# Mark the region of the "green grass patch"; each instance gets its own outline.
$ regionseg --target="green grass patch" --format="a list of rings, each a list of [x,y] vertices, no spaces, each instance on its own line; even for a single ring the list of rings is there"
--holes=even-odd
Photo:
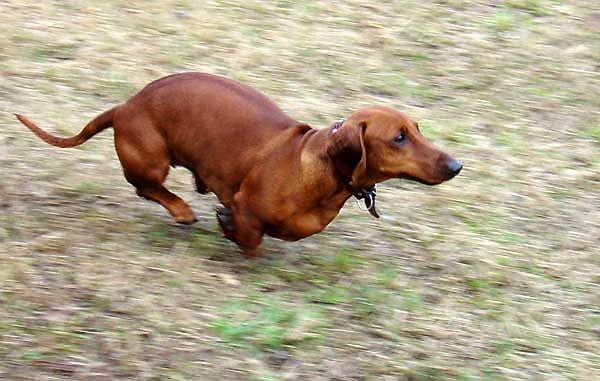
[[[31,362],[43,360],[47,358],[48,357],[47,353],[40,351],[34,350],[31,350],[27,351],[22,354],[22,358],[26,361]]]
[[[457,123],[456,121],[450,122],[426,120],[419,121],[419,129],[424,136],[435,144],[442,144],[442,142],[448,142],[455,146],[465,146],[476,144],[468,123]]]
[[[351,271],[356,265],[358,261],[355,255],[353,250],[352,250],[346,248],[339,251],[333,258],[331,265],[333,271],[338,271],[343,273],[347,273]]]
[[[532,95],[540,97],[548,98],[554,95],[555,93],[556,92],[549,89],[535,86],[531,86],[527,88],[527,92]]]
[[[103,194],[106,188],[101,184],[95,181],[85,180],[86,181],[81,181],[75,184],[69,191],[79,195],[96,195]]]
[[[402,74],[393,72],[387,72],[385,73],[374,73],[369,75],[369,77],[365,83],[365,90],[377,94],[387,96],[395,96],[404,93],[410,93],[411,87],[407,79]]]
[[[343,247],[335,252],[335,254],[330,254],[324,255],[320,253],[315,255],[308,256],[307,259],[312,266],[304,270],[303,279],[309,281],[323,282],[330,283],[334,282],[345,274],[349,274],[359,268],[363,262],[356,249],[348,247]]]
[[[541,0],[508,0],[506,3],[509,7],[525,11],[536,16],[544,16],[549,14],[549,11],[545,5],[545,1]]]
[[[78,48],[76,44],[66,44],[64,45],[55,45],[43,46],[35,47],[28,51],[28,55],[30,59],[39,62],[45,62],[51,59],[68,60],[74,59]]]
[[[497,240],[502,243],[521,243],[525,241],[525,237],[517,233],[511,232],[503,232],[498,238]]]
[[[218,233],[207,232],[197,230],[199,231],[194,232],[191,238],[190,243],[190,248],[187,252],[188,254],[195,255],[199,253],[206,255],[212,256],[216,254],[216,249],[218,248],[221,237],[216,234]]]
[[[395,269],[391,268],[384,268],[376,274],[376,283],[381,286],[387,288],[392,288],[395,282],[398,277],[398,273]]]
[[[164,247],[165,246],[170,246],[174,242],[174,238],[169,235],[165,227],[155,226],[155,228],[147,233],[148,240],[151,245],[156,246]]]
[[[495,135],[495,141],[500,145],[504,146],[513,150],[518,151],[522,149],[525,143],[519,135],[514,132],[506,130],[503,130]]]
[[[499,11],[490,17],[486,20],[486,24],[492,29],[497,32],[505,32],[515,28],[517,23],[515,15],[511,12],[507,11]]]
[[[600,125],[596,126],[595,126],[584,129],[584,136],[590,139],[596,143],[596,144],[600,144]]]
[[[296,305],[291,306],[271,298],[263,298],[262,296],[254,299],[238,300],[226,306],[221,316],[213,322],[213,328],[216,332],[226,343],[259,351],[280,349],[285,346],[297,346],[320,337],[324,321],[314,307],[307,305],[302,306]]]
[[[402,298],[402,309],[409,312],[413,312],[423,307],[423,301],[420,295],[414,291],[406,289],[401,292]]]
[[[354,285],[350,290],[350,298],[348,301],[355,317],[362,320],[372,320],[380,313],[388,299],[387,294],[377,287],[372,285]]]

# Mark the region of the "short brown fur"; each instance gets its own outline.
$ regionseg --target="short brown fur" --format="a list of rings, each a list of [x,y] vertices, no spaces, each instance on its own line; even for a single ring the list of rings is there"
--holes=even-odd
[[[400,112],[387,107],[369,107],[351,114],[343,124],[316,130],[289,117],[268,98],[252,88],[226,78],[200,73],[183,73],[165,77],[151,83],[125,103],[100,114],[76,136],[64,139],[49,134],[21,115],[17,118],[47,143],[60,147],[71,147],[81,144],[105,128],[113,126],[116,150],[126,178],[135,187],[139,196],[158,202],[168,210],[178,223],[192,223],[197,219],[188,204],[163,186],[170,166],[182,166],[193,172],[199,193],[214,192],[224,207],[217,212],[219,222],[226,236],[237,243],[247,257],[257,257],[263,233],[286,240],[297,240],[321,231],[335,218],[347,199],[361,189],[391,178],[408,178],[432,185],[448,180],[460,171],[460,163],[434,147],[420,134],[417,124]]]

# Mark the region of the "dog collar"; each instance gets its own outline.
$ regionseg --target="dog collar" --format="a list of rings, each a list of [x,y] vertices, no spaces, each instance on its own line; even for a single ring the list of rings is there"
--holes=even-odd
[[[343,118],[336,121],[332,124],[332,128],[331,133],[334,134],[338,131],[338,130],[343,124],[343,123],[347,120]]]
[[[378,218],[380,217],[375,205],[376,191],[376,186],[374,183],[372,186],[365,188],[360,188],[357,192],[352,186],[352,184],[349,184],[349,187],[354,190],[352,195],[358,200],[363,199],[366,208],[373,217]],[[347,119],[343,118],[334,122],[331,127],[331,134],[335,134]]]
[[[375,202],[376,194],[376,184],[374,184],[367,188],[360,188],[357,192],[353,193],[354,197],[358,200],[364,199],[364,204],[366,208],[373,217],[379,218],[380,216],[376,208]]]

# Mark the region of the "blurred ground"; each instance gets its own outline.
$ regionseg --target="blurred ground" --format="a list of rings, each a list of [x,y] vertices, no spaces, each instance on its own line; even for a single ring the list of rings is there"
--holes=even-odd
[[[0,380],[600,380],[600,3],[591,0],[375,1],[208,1],[0,1]],[[294,244],[266,239],[264,259],[243,261],[235,246],[223,239],[213,215],[216,198],[194,194],[190,174],[180,169],[171,172],[168,186],[191,203],[201,220],[193,227],[177,227],[161,206],[138,199],[121,174],[109,129],[78,149],[61,150],[42,143],[13,118],[12,112],[24,113],[49,130],[65,136],[78,132],[94,115],[122,101],[150,81],[170,73],[194,70],[226,75],[261,89],[294,117],[320,128],[360,107],[377,103],[397,107],[421,122],[427,137],[462,160],[466,167],[457,179],[435,188],[395,180],[382,185],[379,192],[383,220],[374,220],[350,202],[325,233]]]

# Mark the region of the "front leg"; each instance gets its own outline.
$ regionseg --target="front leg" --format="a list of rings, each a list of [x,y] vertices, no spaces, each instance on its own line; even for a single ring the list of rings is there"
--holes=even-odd
[[[223,205],[215,209],[217,219],[222,230],[226,237],[230,240],[235,242],[234,231],[235,231],[235,227],[233,223],[233,219],[231,209]]]
[[[217,208],[216,212],[218,221],[226,237],[237,244],[240,248],[244,256],[249,259],[261,256],[262,252],[260,246],[264,232],[262,224],[245,205],[241,197],[235,196],[232,208],[223,207]]]

